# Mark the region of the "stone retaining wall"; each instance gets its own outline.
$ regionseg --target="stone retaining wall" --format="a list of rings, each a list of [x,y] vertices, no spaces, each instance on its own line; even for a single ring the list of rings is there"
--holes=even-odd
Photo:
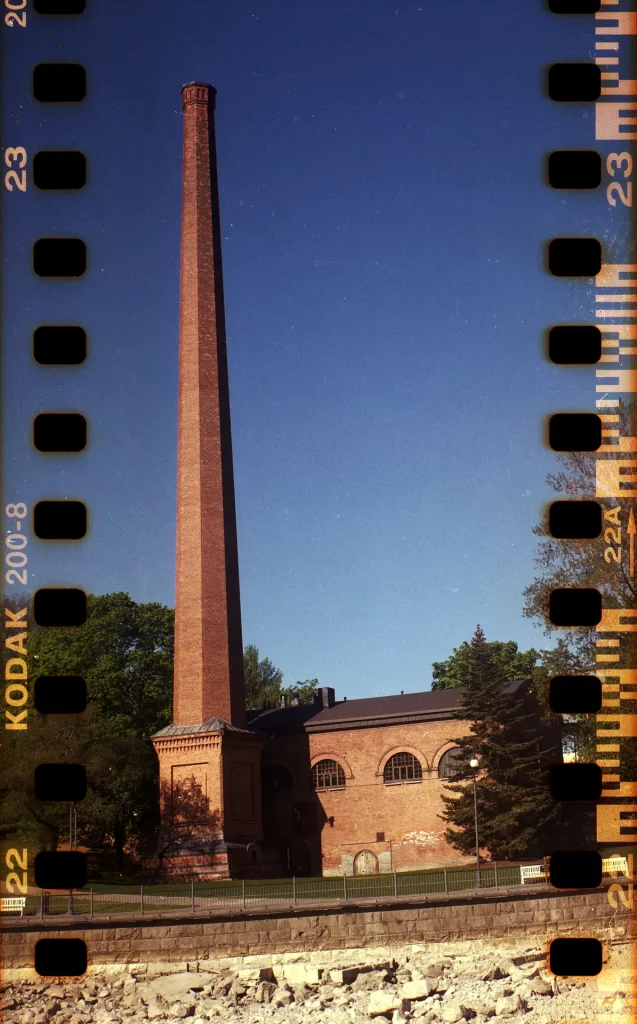
[[[201,961],[248,954],[337,949],[481,938],[493,940],[532,937],[548,939],[561,935],[594,936],[605,939],[635,934],[634,921],[627,908],[612,894],[619,907],[611,905],[606,888],[587,892],[565,893],[548,892],[520,893],[508,896],[455,899],[442,903],[413,902],[408,905],[386,902],[382,907],[346,906],[317,910],[249,911],[239,915],[201,915],[113,922],[101,920],[30,920],[13,918],[3,921],[2,962],[5,969],[32,966],[34,945],[40,937],[75,937],[87,941],[90,964],[160,961]]]

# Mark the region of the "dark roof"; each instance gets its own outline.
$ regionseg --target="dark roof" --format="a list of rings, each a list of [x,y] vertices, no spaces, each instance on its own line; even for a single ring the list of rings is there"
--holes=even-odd
[[[158,737],[164,737],[180,735],[203,734],[228,731],[237,732],[244,732],[249,730],[243,730],[218,717],[214,717],[199,725],[180,726],[173,723],[163,728],[154,734],[153,738]]]
[[[248,713],[248,723],[251,729],[273,732],[295,730],[303,727],[308,731],[328,731],[335,729],[393,724],[431,719],[450,719],[461,702],[463,688],[444,689],[336,702],[331,708],[317,710],[316,705],[300,705]],[[526,680],[516,680],[506,685],[505,691],[514,693]]]

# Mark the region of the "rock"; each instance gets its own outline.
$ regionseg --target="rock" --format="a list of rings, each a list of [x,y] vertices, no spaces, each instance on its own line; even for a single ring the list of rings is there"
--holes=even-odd
[[[403,998],[411,1000],[423,1000],[436,991],[436,982],[431,978],[426,977],[419,980],[412,980],[403,985],[401,991]]]
[[[271,999],[271,1003],[273,1007],[287,1006],[292,1002],[293,998],[292,992],[288,988],[279,987],[274,990]]]
[[[397,991],[389,989],[375,991],[371,993],[368,1006],[368,1014],[373,1017],[383,1015],[387,1016],[391,1014],[396,1010],[402,1010],[407,1008],[407,1003]]]
[[[257,986],[255,993],[255,999],[257,1003],[268,1004],[271,1002],[272,995],[276,989],[276,984],[271,981],[262,981]]]
[[[166,1008],[164,1004],[155,999],[149,1002],[146,1008],[148,1020],[156,1020],[165,1018],[166,1014]]]
[[[442,1004],[441,1013],[442,1020],[447,1024],[455,1024],[463,1019],[467,1020],[475,1015],[473,1010],[456,1000],[453,1000]]]
[[[497,966],[486,968],[488,969],[482,971],[479,975],[479,979],[482,981],[490,981],[502,979],[507,977],[507,974],[503,972],[500,965],[495,965]]]
[[[169,1004],[181,1000],[193,991],[202,991],[204,986],[216,982],[216,976],[210,973],[198,972],[180,972],[175,974],[156,977],[151,982],[138,982],[137,989],[145,1002],[154,996],[160,996]],[[226,992],[234,980],[229,977]]]
[[[353,992],[366,991],[373,991],[378,989],[381,984],[385,982],[385,971],[373,971],[365,973],[360,973],[351,986]]]
[[[48,997],[63,999],[66,995],[66,991],[63,986],[54,984],[49,986],[45,991],[45,995],[50,996]]]
[[[392,1017],[392,1024],[406,1024],[407,1018],[402,1010],[403,1009],[398,1009],[393,1012]]]
[[[503,996],[497,1000],[495,1007],[496,1016],[508,1016],[522,1010],[523,1006],[522,1000],[516,992],[511,995]]]
[[[439,978],[443,976],[445,969],[445,963],[433,963],[435,964],[426,965],[422,970],[424,975],[431,978]]]
[[[353,967],[338,969],[331,969],[329,972],[330,979],[337,985],[350,985],[355,981],[361,970],[357,965]]]
[[[230,999],[236,1004],[240,998],[246,995],[247,989],[245,985],[237,978],[232,983],[227,994],[229,999]]]
[[[308,984],[319,984],[323,971],[320,969],[308,964],[298,963],[300,964],[288,964],[283,967],[283,976],[285,980],[293,985]]]
[[[308,999],[315,994],[313,989],[305,984],[303,982],[302,984],[293,986],[294,1001],[298,1003],[303,1003]]]
[[[414,1018],[419,1018],[426,1014],[430,1012],[428,1007],[425,1003],[421,1001],[416,1003],[411,1009],[411,1013]]]
[[[238,972],[238,979],[243,983],[267,981],[271,982],[274,978],[272,967],[254,967],[252,968],[241,968]]]
[[[325,1003],[323,999],[318,996],[314,996],[306,1001],[305,1005],[306,1009],[311,1010],[323,1010],[325,1007]]]
[[[171,1006],[168,1013],[173,1017],[179,1019],[183,1019],[194,1015],[195,1011],[195,1007],[194,1003],[185,1003],[178,1001]]]
[[[528,986],[531,994],[538,995],[551,995],[553,991],[553,987],[551,983],[541,977],[537,977],[530,982]]]

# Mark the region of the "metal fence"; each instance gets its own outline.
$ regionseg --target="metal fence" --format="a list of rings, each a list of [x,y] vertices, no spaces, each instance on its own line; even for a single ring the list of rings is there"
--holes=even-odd
[[[315,901],[344,902],[361,900],[451,894],[482,889],[496,890],[522,886],[523,882],[520,865],[486,865],[479,869],[444,869],[414,873],[395,873],[378,875],[313,878],[293,878],[257,881],[249,880],[175,886],[142,886],[113,892],[85,889],[65,895],[42,894],[25,897],[24,905],[18,913],[31,918],[55,915],[110,916],[121,914],[200,913],[207,910],[239,910],[254,907],[272,907],[311,903]],[[534,884],[546,884],[547,879],[533,879]]]

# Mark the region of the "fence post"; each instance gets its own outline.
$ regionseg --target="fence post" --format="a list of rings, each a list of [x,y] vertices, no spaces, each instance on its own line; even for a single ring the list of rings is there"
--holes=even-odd
[[[144,912],[144,890],[143,885],[140,885],[140,913],[143,914]]]
[[[246,878],[242,879],[242,906],[244,910],[246,907],[246,900],[245,883],[245,879]]]
[[[348,896],[347,891],[347,877],[345,873],[343,876],[343,896],[344,900],[347,900]]]
[[[444,876],[444,892],[448,894],[448,887],[447,868],[445,867],[443,868]]]
[[[191,882],[191,910],[194,915],[195,909],[195,895],[194,882]]]
[[[495,882],[495,887],[497,890],[498,886],[498,871],[497,862],[494,862]]]
[[[90,890],[90,917],[92,918],[94,914],[94,893],[92,887]]]
[[[398,896],[397,875],[397,873],[395,870],[393,874],[393,878],[394,896],[396,897]]]
[[[296,904],[296,879],[294,875],[292,878],[292,893],[293,903]]]
[[[39,898],[39,915],[42,919],[44,916],[44,895],[41,891]]]

